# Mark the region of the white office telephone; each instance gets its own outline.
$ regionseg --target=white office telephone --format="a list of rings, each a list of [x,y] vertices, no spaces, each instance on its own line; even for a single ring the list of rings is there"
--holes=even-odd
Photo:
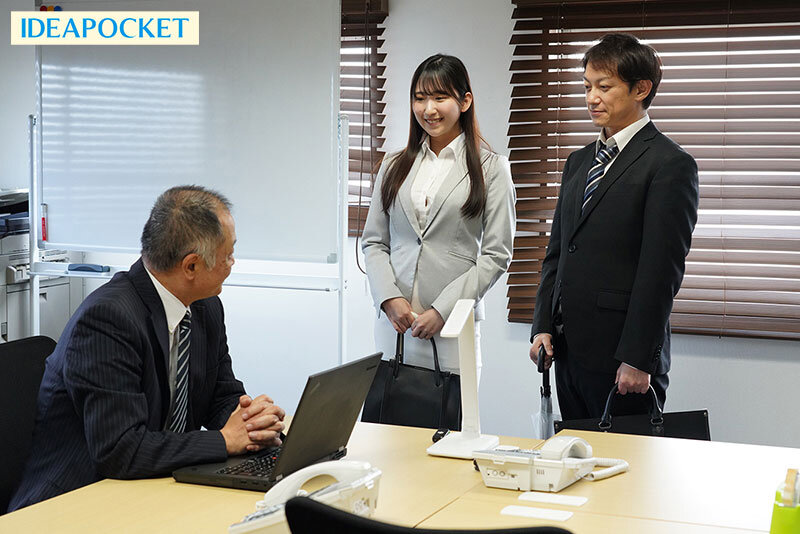
[[[284,508],[285,502],[296,496],[304,495],[324,503],[349,512],[367,517],[372,515],[377,504],[378,490],[381,471],[373,467],[367,462],[343,460],[336,460],[310,465],[290,475],[279,482],[266,493],[263,500],[256,503],[256,511],[229,527],[229,534],[290,534],[285,517]],[[301,487],[312,479],[325,474],[334,478],[336,482],[311,493],[304,491]]]
[[[474,457],[486,485],[492,487],[529,491],[557,492],[582,478],[590,480],[600,480],[628,470],[628,464],[625,460],[592,457],[592,448],[585,440],[572,436],[557,436],[549,440],[538,450],[529,450],[506,446],[499,446],[493,449],[474,452]],[[594,471],[598,466],[606,469]]]

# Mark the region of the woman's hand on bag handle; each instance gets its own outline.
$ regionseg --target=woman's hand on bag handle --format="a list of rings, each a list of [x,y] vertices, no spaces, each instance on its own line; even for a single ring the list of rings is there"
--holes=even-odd
[[[417,317],[411,326],[412,330],[412,336],[427,340],[431,338],[436,334],[440,332],[443,327],[445,322],[437,310],[432,308],[417,316]]]
[[[394,328],[399,333],[403,333],[411,327],[414,320],[410,304],[404,297],[398,297],[385,300],[382,304],[381,307]]]

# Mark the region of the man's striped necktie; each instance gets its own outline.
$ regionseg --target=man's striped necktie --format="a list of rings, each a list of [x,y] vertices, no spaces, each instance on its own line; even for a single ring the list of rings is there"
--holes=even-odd
[[[191,314],[187,311],[179,326],[178,356],[177,361],[176,381],[175,396],[169,429],[174,432],[183,432],[186,426],[188,397],[188,388],[191,332]]]
[[[582,214],[592,195],[599,185],[602,178],[609,163],[616,155],[619,151],[619,147],[615,144],[611,146],[605,146],[597,152],[592,166],[588,173],[587,178],[581,211]]]

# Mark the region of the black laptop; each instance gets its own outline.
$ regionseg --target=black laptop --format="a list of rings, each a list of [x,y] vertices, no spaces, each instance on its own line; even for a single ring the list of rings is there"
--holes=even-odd
[[[280,447],[254,453],[230,458],[225,462],[184,467],[173,472],[173,477],[180,482],[265,491],[286,476],[302,468],[317,462],[342,458],[346,453],[346,446],[375,375],[382,353],[378,353],[309,377],[288,432]]]

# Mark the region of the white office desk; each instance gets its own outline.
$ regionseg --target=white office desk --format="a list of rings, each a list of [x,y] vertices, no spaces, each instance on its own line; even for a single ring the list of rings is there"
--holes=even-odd
[[[518,500],[519,492],[476,486],[456,501],[419,525],[431,528],[453,527],[485,528],[491,526],[518,526],[544,524],[561,526],[578,533],[629,532],[769,532],[775,489],[784,480],[787,468],[800,466],[800,450],[788,448],[564,430],[560,433],[582,437],[592,445],[594,455],[600,457],[623,458],[629,462],[630,471],[595,483],[582,479],[558,494],[588,497],[588,501],[581,507],[546,505]],[[564,523],[539,521],[517,517],[500,516],[500,511],[509,504],[573,511],[576,515]]]
[[[470,461],[433,457],[425,454],[433,430],[358,423],[349,446],[348,459],[366,460],[383,470],[375,518],[393,523],[431,528],[486,528],[548,524],[560,526],[577,534],[636,533],[740,534],[769,531],[774,491],[785,476],[786,468],[800,466],[800,449],[567,431],[588,439],[597,456],[625,458],[630,464],[630,472],[597,482],[579,481],[561,493],[588,497],[588,502],[579,508],[518,501],[519,492],[485,487]],[[169,478],[134,481],[105,480],[5,516],[0,517],[0,533],[37,532],[60,533],[116,532],[225,533],[228,526],[252,511],[262,493],[176,483]],[[573,511],[573,517],[565,522],[550,522],[500,515],[500,510],[510,504]],[[542,443],[537,440],[503,437],[500,442],[533,449]]]
[[[225,533],[228,526],[254,511],[255,503],[264,496],[260,492],[178,483],[170,478],[128,481],[107,479],[4,516],[0,516],[0,533],[36,532],[59,533],[89,533],[104,532],[145,533],[161,532],[178,533]],[[368,461],[382,470],[376,518],[413,527],[482,482],[470,461],[428,456],[425,451],[430,444],[434,430],[358,423],[348,446],[348,459]],[[512,439],[514,443],[530,448],[541,444],[540,440]]]

